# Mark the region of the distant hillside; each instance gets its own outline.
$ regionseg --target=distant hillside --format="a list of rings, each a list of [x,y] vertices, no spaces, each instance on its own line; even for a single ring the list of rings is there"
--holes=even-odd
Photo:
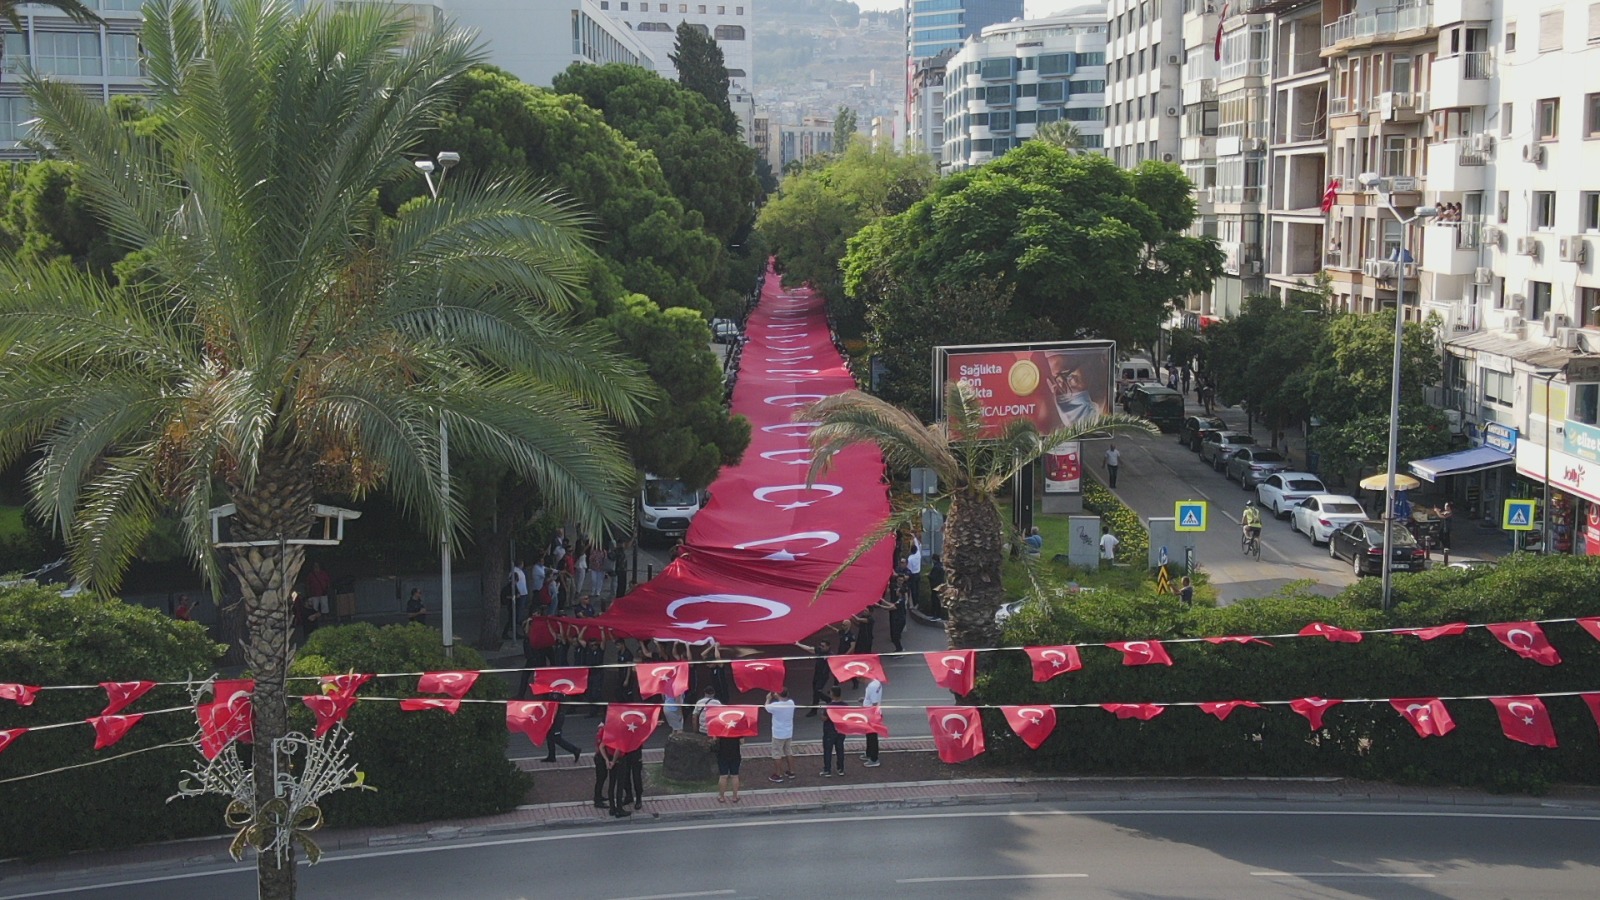
[[[875,68],[881,80],[887,77],[903,82],[904,12],[862,13],[854,3],[843,0],[786,0],[757,7],[754,41],[756,90],[817,82],[864,83]]]

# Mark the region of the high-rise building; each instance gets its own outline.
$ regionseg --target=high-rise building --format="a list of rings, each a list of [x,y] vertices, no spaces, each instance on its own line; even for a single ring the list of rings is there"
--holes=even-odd
[[[645,48],[656,72],[676,81],[678,72],[670,59],[675,49],[677,28],[682,22],[714,39],[723,53],[730,81],[729,100],[748,142],[753,140],[754,0],[737,0],[731,3],[665,2],[658,0],[595,0],[603,13],[630,30]],[[479,0],[452,0],[456,2],[483,2]]]
[[[907,0],[907,44],[908,58],[914,61],[937,55],[943,51],[959,49],[967,38],[978,34],[987,26],[1023,17],[1023,0]]]
[[[1330,184],[1328,174],[1328,72],[1322,60],[1321,0],[1277,0],[1254,5],[1262,11],[1276,13],[1271,23],[1271,64],[1268,77],[1270,119],[1269,148],[1264,199],[1266,214],[1263,255],[1268,292],[1280,294],[1312,284],[1327,264],[1326,215],[1321,207]]]
[[[1120,165],[1130,168],[1147,159],[1180,162],[1181,67],[1184,58],[1183,41],[1184,4],[1199,0],[1109,0],[1109,32],[1106,52],[1107,68],[1105,147],[1109,156]]]

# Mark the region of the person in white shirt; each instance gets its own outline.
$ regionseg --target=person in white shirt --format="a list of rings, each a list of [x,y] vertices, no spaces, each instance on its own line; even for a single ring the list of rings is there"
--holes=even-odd
[[[868,681],[863,694],[862,707],[878,707],[882,705],[883,691],[882,682],[874,678]],[[879,741],[877,733],[868,733],[866,737],[866,751],[862,756],[864,767],[876,767],[880,765],[879,756]]]
[[[1101,553],[1101,559],[1105,561],[1114,561],[1116,550],[1121,541],[1111,532],[1106,532],[1102,537],[1100,541]]]
[[[523,563],[519,561],[513,565],[510,575],[510,581],[513,595],[514,627],[519,627],[528,616],[529,588],[528,580]]]
[[[919,603],[922,562],[922,550],[919,539],[913,534],[911,540],[911,546],[905,562],[906,569],[909,574],[908,585],[911,605],[916,607]]]
[[[1108,475],[1108,488],[1116,489],[1120,464],[1120,453],[1113,444],[1109,446],[1104,456],[1104,460]]]
[[[784,688],[775,693],[768,692],[765,708],[771,717],[772,750],[773,770],[769,782],[778,783],[795,778],[792,744],[796,704]]]
[[[693,710],[697,730],[707,735],[709,723],[707,713],[709,707],[724,705],[716,698],[714,686],[707,685],[702,696],[695,704]]]

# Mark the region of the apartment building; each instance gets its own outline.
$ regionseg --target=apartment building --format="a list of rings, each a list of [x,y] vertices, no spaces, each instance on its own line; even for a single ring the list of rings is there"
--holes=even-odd
[[[1263,195],[1265,214],[1262,253],[1267,293],[1279,295],[1311,285],[1328,262],[1326,232],[1327,215],[1322,207],[1328,186],[1328,71],[1322,59],[1321,0],[1276,0],[1245,5],[1252,12],[1273,14],[1269,24],[1271,63],[1267,73],[1268,148]]]
[[[802,164],[813,156],[832,152],[834,123],[832,119],[815,116],[806,116],[798,123],[774,124],[773,144],[778,160],[777,172],[781,173],[792,164]]]
[[[754,142],[754,0],[740,0],[732,3],[664,2],[657,0],[595,0],[603,14],[630,31],[644,48],[655,71],[667,78],[677,80],[676,65],[670,60],[676,45],[676,28],[683,22],[715,40],[722,51],[730,82],[729,101],[748,143]],[[481,0],[454,0],[469,3]],[[518,8],[525,8],[528,4],[518,3]]]
[[[1092,3],[1051,17],[990,26],[950,57],[945,73],[944,146],[941,160],[948,171],[958,171],[997,158],[1033,135],[1040,125],[1060,120],[1071,121],[1081,136],[1084,149],[1093,150],[1103,147],[1105,88],[1106,6]]]
[[[930,155],[938,162],[942,161],[945,113],[944,107],[946,66],[956,49],[946,49],[935,56],[917,60],[911,64],[908,72],[906,151]]]
[[[1132,167],[1147,159],[1179,162],[1181,150],[1180,127],[1184,13],[1185,0],[1109,0],[1108,11],[1106,112],[1104,144],[1108,155],[1121,166]]]

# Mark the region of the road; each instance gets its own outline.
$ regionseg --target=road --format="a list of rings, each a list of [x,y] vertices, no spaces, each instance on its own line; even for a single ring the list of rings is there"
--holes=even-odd
[[[591,829],[547,829],[532,833],[333,853],[300,876],[301,898],[457,898],[625,898],[883,896],[949,897],[1200,898],[1416,898],[1593,897],[1600,882],[1600,812],[1555,809],[1342,803],[1156,800],[1138,802],[1053,804],[776,817],[738,817],[650,824],[646,821]],[[90,884],[0,882],[0,900],[63,896],[125,900],[253,897],[253,866],[134,869]]]

